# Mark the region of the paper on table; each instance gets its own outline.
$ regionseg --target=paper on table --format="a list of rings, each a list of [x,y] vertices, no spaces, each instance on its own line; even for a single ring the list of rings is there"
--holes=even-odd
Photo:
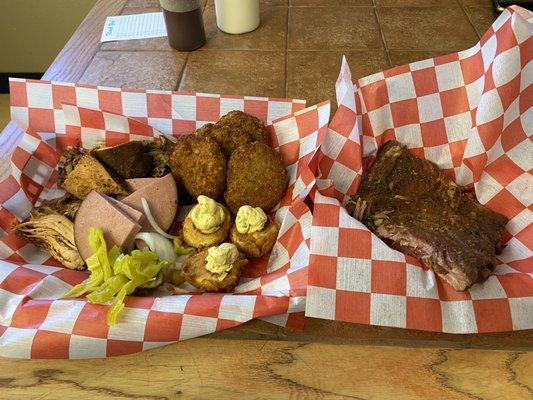
[[[150,13],[132,15],[116,16],[107,17],[101,37],[101,42],[138,39],[146,38],[161,37],[167,36],[167,33],[162,12]]]

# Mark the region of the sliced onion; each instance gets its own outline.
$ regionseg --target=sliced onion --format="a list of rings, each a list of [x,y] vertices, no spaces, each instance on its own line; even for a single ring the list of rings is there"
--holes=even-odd
[[[150,250],[156,253],[160,260],[163,260],[173,262],[176,260],[176,254],[174,250],[172,242],[158,233],[148,232],[141,232],[136,235],[134,239],[144,241],[148,246]]]
[[[425,274],[425,276],[424,281],[425,281],[424,285],[426,290],[428,291],[432,289],[435,285],[436,283],[436,279],[434,271],[430,269],[428,269]]]
[[[143,209],[143,210],[150,224],[155,231],[166,238],[171,239],[173,239],[177,237],[167,233],[158,226],[150,210],[148,203],[145,198],[141,198]]]
[[[175,264],[177,269],[180,271],[190,257],[190,254],[186,254],[188,255],[178,255],[176,258],[176,260]]]

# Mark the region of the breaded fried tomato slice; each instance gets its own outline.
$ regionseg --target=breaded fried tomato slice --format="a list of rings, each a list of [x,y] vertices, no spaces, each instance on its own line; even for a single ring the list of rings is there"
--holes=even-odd
[[[255,142],[240,147],[233,152],[228,163],[227,189],[224,195],[226,202],[233,214],[236,214],[240,207],[244,205],[261,208],[268,213],[282,198],[288,183],[288,174],[282,158],[279,153],[263,143]]]
[[[226,183],[226,176],[227,162],[223,152],[217,143],[213,140],[209,138],[196,135],[187,135],[179,140],[169,160],[169,164],[172,174],[193,198],[204,195],[214,199],[219,199],[224,191]]]
[[[214,125],[208,124],[197,130],[196,135],[209,137],[217,142],[227,157],[229,157],[235,149],[245,144],[253,142],[251,136],[243,130],[237,129],[232,129],[230,126],[217,124]]]
[[[258,118],[240,111],[232,111],[221,117],[219,121],[214,125],[218,127],[223,126],[229,128],[232,133],[239,132],[249,135],[253,142],[257,141],[266,144],[268,143],[268,133],[265,126],[262,121]]]

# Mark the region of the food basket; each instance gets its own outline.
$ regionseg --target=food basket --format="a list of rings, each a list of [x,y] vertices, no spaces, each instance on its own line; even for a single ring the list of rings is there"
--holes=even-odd
[[[331,122],[327,136],[320,149],[317,188],[314,198],[310,264],[306,316],[357,323],[449,333],[472,333],[510,331],[533,328],[533,214],[531,210],[533,189],[532,165],[533,101],[533,13],[518,7],[510,7],[499,17],[476,45],[464,51],[396,67],[352,82],[349,65],[345,59],[336,86],[338,109]],[[509,218],[504,234],[505,249],[497,258],[497,267],[488,280],[464,292],[456,291],[417,260],[392,249],[347,212],[343,205],[356,190],[380,146],[392,138],[405,144],[412,153],[435,163],[459,184],[473,187],[479,202]]]
[[[93,358],[133,353],[233,327],[255,318],[260,318],[285,326],[301,327],[305,302],[311,219],[310,209],[304,201],[315,182],[315,173],[311,162],[326,133],[329,116],[329,102],[305,108],[305,102],[298,100],[196,93],[113,88],[79,84],[13,79],[10,83],[12,120],[20,127],[0,136],[2,171],[0,198],[0,354],[7,357],[30,358]],[[148,140],[161,134],[177,136],[191,132],[209,122],[214,122],[231,110],[241,110],[259,118],[268,125],[271,146],[281,153],[289,172],[289,187],[273,215],[281,227],[272,254],[250,263],[233,293],[200,294],[191,287],[181,288],[181,294],[166,296],[130,296],[116,326],[106,325],[107,306],[91,304],[83,298],[60,299],[70,288],[87,278],[87,273],[63,268],[47,254],[14,234],[11,228],[15,223],[25,219],[33,206],[60,196],[63,192],[57,188],[59,154],[70,144],[90,149],[97,144],[111,145],[133,140]]]

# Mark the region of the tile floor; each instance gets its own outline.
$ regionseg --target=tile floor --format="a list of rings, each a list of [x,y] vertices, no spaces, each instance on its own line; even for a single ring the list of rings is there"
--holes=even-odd
[[[225,34],[217,29],[215,15],[214,0],[205,0],[204,18],[208,43],[199,50],[188,54],[171,51],[164,38],[104,44],[85,74],[82,78],[83,82],[122,86],[150,87],[164,89],[179,89],[236,94],[265,95],[281,97],[306,98],[310,105],[325,99],[334,99],[334,83],[338,73],[342,54],[346,55],[351,65],[353,77],[358,78],[397,65],[465,49],[474,44],[495,18],[490,0],[261,0],[261,25],[256,31],[239,36]],[[130,0],[122,13],[127,14],[157,11],[157,0]]]
[[[208,42],[202,49],[191,53],[174,52],[168,45],[166,38],[159,38],[103,44],[84,74],[80,81],[113,86],[147,87],[157,89],[179,89],[232,94],[265,95],[279,97],[305,98],[311,104],[327,99],[334,99],[334,86],[343,53],[348,57],[354,79],[398,65],[465,49],[476,43],[495,18],[490,0],[261,0],[261,25],[256,31],[239,36],[225,34],[217,29],[215,15],[214,0],[203,0],[205,28]],[[158,11],[158,0],[129,0],[122,14]],[[5,113],[4,96],[0,96],[0,120]]]

